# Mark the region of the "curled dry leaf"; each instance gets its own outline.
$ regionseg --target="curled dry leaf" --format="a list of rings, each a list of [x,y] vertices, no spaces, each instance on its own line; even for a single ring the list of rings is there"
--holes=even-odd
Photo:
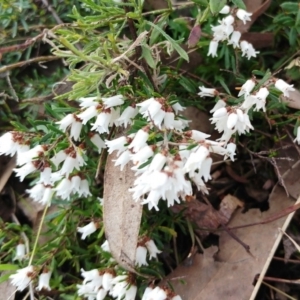
[[[128,190],[132,185],[135,179],[133,170],[131,170],[132,164],[127,164],[122,172],[120,171],[119,167],[115,167],[114,161],[117,157],[115,153],[108,156],[104,177],[104,187],[103,206],[104,210],[103,214],[105,233],[107,239],[109,243],[112,255],[117,262],[128,271],[135,272],[134,267],[135,255],[142,213],[142,204],[133,201],[132,195]]]
[[[212,207],[197,200],[193,200],[180,205],[174,205],[171,209],[173,212],[178,213],[182,211],[184,216],[197,226],[195,232],[203,239],[208,235],[210,231],[204,229],[207,228],[213,230],[218,228],[221,224],[226,225],[237,207],[242,205],[240,201],[235,197],[231,195],[226,195],[223,199],[220,206],[220,211],[216,210]]]

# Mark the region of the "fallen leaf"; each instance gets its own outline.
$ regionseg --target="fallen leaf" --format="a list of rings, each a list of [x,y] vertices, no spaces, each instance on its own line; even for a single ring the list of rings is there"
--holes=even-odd
[[[7,280],[5,281],[0,283],[0,294],[2,299],[15,299],[14,295],[16,292],[16,287],[10,284],[11,283]],[[1,277],[10,274],[12,274],[7,271],[1,273]]]
[[[197,200],[193,200],[180,205],[175,205],[170,208],[174,213],[178,213],[182,211],[183,215],[188,219],[194,224],[196,225],[195,231],[202,239],[206,237],[210,232],[209,230],[205,230],[206,227],[212,230],[217,229],[221,224],[226,225],[231,217],[231,216],[238,206],[241,206],[241,202],[235,197],[231,195],[226,195],[223,199],[220,206],[220,210],[216,210],[211,206]]]
[[[208,294],[210,299],[243,300],[248,300],[254,289],[252,283],[256,274],[260,273],[269,257],[270,252],[273,247],[277,237],[279,235],[278,228],[283,226],[286,218],[282,218],[267,224],[231,230],[237,237],[245,243],[250,246],[251,255],[245,251],[244,247],[235,240],[230,237],[225,231],[220,234],[219,245],[219,251],[217,257],[218,261],[213,263],[210,259],[209,269],[207,266],[203,269],[203,259],[199,262],[195,259],[191,267],[196,270],[189,270],[188,276],[174,280],[174,274],[183,274],[182,268],[179,273],[171,273],[168,277],[176,292],[180,294],[184,300],[196,300],[207,299]],[[270,210],[261,213],[258,209],[253,209],[244,214],[240,210],[236,212],[227,226],[233,228],[245,224],[260,222],[283,210],[292,204],[293,200],[287,197],[283,187],[277,186],[270,199]],[[184,286],[179,279],[184,279],[188,284]]]
[[[269,7],[271,3],[271,0],[265,0],[267,1],[259,0],[245,0],[244,2],[247,8],[247,12],[252,12],[251,21],[246,22],[246,24],[239,20],[236,27],[235,26],[235,30],[240,32],[243,33],[249,31],[250,28],[257,18],[263,14]]]
[[[192,264],[187,264],[183,263],[179,266],[159,284],[162,286],[166,285],[168,283],[173,287],[176,293],[180,295],[183,300],[189,300],[196,299],[197,294],[201,292],[201,288],[206,286],[213,277],[220,267],[221,268],[223,263],[215,261],[214,256],[218,252],[218,247],[212,246],[204,250],[204,254],[197,254],[193,257]],[[205,296],[201,299],[218,299]],[[228,299],[224,298],[219,298],[222,299]]]
[[[297,90],[293,91],[290,91],[289,93],[289,97],[287,97],[281,96],[280,98],[283,102],[287,103],[288,106],[295,109],[300,109],[300,92]]]
[[[103,205],[104,211],[103,215],[104,221],[105,234],[109,244],[112,255],[118,263],[128,271],[135,272],[134,267],[135,256],[142,213],[142,204],[133,201],[132,195],[128,190],[132,185],[135,178],[134,173],[131,169],[132,165],[129,163],[125,166],[123,171],[114,165],[114,161],[117,157],[115,153],[108,156],[106,166],[104,177],[104,188]]]

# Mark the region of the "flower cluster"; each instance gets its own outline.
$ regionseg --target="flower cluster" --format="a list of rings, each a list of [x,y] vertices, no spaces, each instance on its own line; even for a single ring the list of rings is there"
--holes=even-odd
[[[218,140],[221,142],[228,143],[234,133],[244,134],[250,131],[253,127],[250,122],[249,113],[252,108],[255,112],[261,110],[266,111],[266,101],[269,94],[269,87],[274,85],[276,89],[282,92],[284,96],[289,96],[289,91],[294,91],[293,85],[290,85],[281,79],[272,78],[257,89],[255,90],[257,83],[256,78],[254,77],[245,82],[242,86],[237,97],[242,97],[244,98],[240,104],[233,106],[229,106],[223,99],[219,99],[212,110],[210,111],[213,115],[210,123],[215,124],[215,128],[219,133],[223,132],[222,136]],[[200,87],[200,97],[212,97],[220,94],[219,92],[213,89],[209,89],[204,87]],[[235,144],[230,143],[226,146],[234,152],[235,150]]]
[[[38,275],[38,273],[36,269],[31,265],[28,266],[22,269],[17,270],[17,274],[10,275],[11,283],[13,285],[17,288],[18,291],[23,291]],[[44,289],[50,291],[51,289],[49,283],[52,274],[49,270],[45,269],[44,269],[42,273],[39,276],[38,285],[36,288],[36,290],[40,291]]]
[[[126,274],[116,275],[115,270],[109,269],[101,270],[95,269],[88,271],[82,269],[81,274],[84,279],[82,285],[77,285],[78,291],[78,295],[86,298],[89,300],[102,300],[108,295],[115,299],[134,300],[136,296],[137,292],[137,288],[134,274]],[[154,287],[150,286],[145,289],[142,300],[181,300],[180,296],[176,295],[167,288]]]
[[[137,287],[134,278],[131,274],[129,275],[122,275],[116,276],[115,271],[111,269],[99,270],[95,269],[88,271],[81,269],[81,274],[84,279],[82,285],[77,285],[78,291],[78,296],[83,296],[91,300],[97,299],[98,300],[103,300],[107,294],[111,295],[114,299],[121,299],[125,297],[124,299],[130,300],[134,300],[137,292]]]
[[[242,52],[242,56],[246,56],[249,59],[256,56],[259,52],[254,49],[252,44],[244,40],[240,41],[241,35],[240,31],[235,30],[236,19],[240,19],[244,24],[248,21],[252,21],[250,17],[253,14],[241,9],[232,9],[226,4],[219,13],[222,14],[230,14],[217,22],[221,24],[212,27],[213,34],[213,38],[210,43],[209,47],[208,56],[217,57],[217,49],[220,41],[227,41],[228,45],[232,45],[234,49],[235,48],[240,48]]]

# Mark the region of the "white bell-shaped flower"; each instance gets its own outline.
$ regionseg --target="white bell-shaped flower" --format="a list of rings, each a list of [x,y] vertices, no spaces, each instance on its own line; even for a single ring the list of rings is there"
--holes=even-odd
[[[14,274],[9,277],[11,280],[11,284],[16,287],[18,291],[22,291],[28,286],[31,281],[36,275],[34,269],[34,267],[30,265],[24,268],[17,270],[17,273]]]
[[[88,236],[95,232],[96,231],[98,227],[96,223],[93,221],[91,222],[85,226],[83,227],[77,227],[77,232],[81,233],[82,234],[81,239],[83,240]]]
[[[19,261],[23,260],[26,256],[26,248],[24,243],[19,243],[16,247],[16,254],[13,260],[19,260]]]
[[[40,291],[44,289],[49,291],[51,290],[50,285],[49,285],[52,272],[48,271],[46,272],[44,272],[40,274],[38,283],[38,287],[36,288],[39,292]]]
[[[212,40],[209,45],[209,50],[207,56],[217,57],[218,55],[217,56],[218,41],[214,40]]]
[[[290,85],[283,80],[281,79],[277,79],[275,83],[275,87],[279,90],[285,95],[283,96],[289,97],[289,91],[295,91],[295,88],[294,90],[293,85]]]
[[[238,9],[236,13],[236,15],[239,19],[243,21],[243,22],[245,25],[247,21],[251,21],[250,15],[251,17],[252,13],[250,13],[242,9]]]

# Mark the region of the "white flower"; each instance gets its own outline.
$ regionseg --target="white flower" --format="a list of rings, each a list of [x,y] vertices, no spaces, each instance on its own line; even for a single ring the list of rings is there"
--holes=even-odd
[[[161,124],[165,116],[165,112],[162,108],[162,104],[154,98],[151,98],[141,103],[137,104],[137,106],[140,106],[139,112],[143,115],[144,118],[147,118],[148,121],[153,121],[154,124],[160,128],[161,128]]]
[[[260,88],[258,92],[255,94],[257,95],[255,95],[258,100],[258,102],[256,104],[256,110],[259,110],[261,108],[264,110],[262,111],[266,111],[265,105],[266,103],[266,99],[269,94],[269,90],[265,87],[261,87],[263,88]]]
[[[112,285],[112,281],[114,277],[113,276],[110,272],[106,272],[103,274],[102,281],[102,285],[103,289],[106,289],[104,290],[109,291],[111,289]]]
[[[38,157],[44,152],[46,148],[45,147],[41,145],[38,145],[33,148],[27,151],[21,153],[23,154],[19,155],[18,154],[17,161],[17,165],[21,165],[29,163],[33,161],[35,157],[36,158]]]
[[[206,182],[211,179],[210,172],[211,171],[212,159],[211,157],[207,157],[202,163],[201,168],[198,173],[198,176],[203,177],[203,180]]]
[[[41,204],[50,206],[53,193],[54,193],[54,191],[52,187],[52,186],[47,185],[44,190],[44,192],[43,196],[38,202],[42,203]]]
[[[289,91],[295,91],[295,88],[294,90],[293,85],[290,85],[283,80],[281,79],[277,79],[275,83],[275,87],[279,90],[285,95],[283,96],[289,97]]]
[[[198,88],[200,89],[200,92],[197,94],[201,97],[215,97],[218,93],[216,89],[212,88],[206,88],[203,86]]]
[[[134,138],[128,147],[129,149],[133,149],[134,152],[137,152],[142,148],[147,145],[146,143],[148,139],[149,135],[148,132],[147,132],[142,129],[141,129],[135,134]]]
[[[62,197],[60,198],[65,199],[69,200],[72,192],[72,185],[71,181],[67,178],[64,178],[58,185],[54,190],[56,191],[57,196]]]
[[[96,231],[98,227],[96,223],[93,221],[91,222],[85,226],[83,227],[77,227],[77,232],[81,233],[82,234],[81,239],[83,240],[88,236],[95,232]]]
[[[46,167],[42,170],[40,174],[40,178],[39,183],[43,183],[43,184],[47,185],[51,183],[51,177],[52,171],[50,167]]]
[[[86,197],[93,195],[90,192],[89,188],[89,184],[87,180],[88,179],[82,179],[80,183],[79,190],[78,189],[78,194],[81,198],[81,196]]]
[[[294,138],[294,142],[298,142],[296,143],[300,144],[300,126],[298,126],[297,129],[297,135],[295,139]]]
[[[93,282],[91,283],[95,286],[99,286],[100,287],[102,283],[102,274],[101,276],[99,270],[95,269],[89,270],[91,271],[86,271],[83,269],[81,269],[81,275],[84,279],[83,284],[85,285],[89,282]]]
[[[81,152],[83,151],[79,148],[75,149],[77,150],[71,150],[69,154],[67,155],[65,159],[62,167],[60,171],[61,174],[66,176],[67,178],[71,172],[75,169],[80,170],[80,166],[81,167],[86,164],[85,161],[84,162]]]
[[[22,182],[26,176],[33,172],[37,170],[35,166],[32,162],[30,162],[21,167],[13,169],[16,173],[16,176],[21,178],[19,180]]]
[[[248,96],[255,86],[255,81],[252,77],[251,79],[248,79],[242,86],[238,95],[238,97],[242,96],[243,95]]]
[[[100,97],[91,96],[93,97],[85,97],[79,98],[80,103],[81,102],[79,106],[82,107],[86,107],[95,106],[99,104],[99,103],[94,101]]]
[[[197,142],[202,141],[211,136],[209,135],[197,130],[191,130],[191,138],[195,141]]]
[[[260,51],[255,51],[255,50],[252,44],[247,42],[248,41],[241,41],[240,43],[240,47],[242,51],[242,56],[247,56],[248,60],[249,59],[252,57],[256,57],[256,54],[260,53],[258,52]]]
[[[120,169],[122,172],[125,166],[131,159],[131,152],[127,150],[125,151],[121,154],[117,160],[114,160],[115,164],[115,166],[116,166],[120,165]]]
[[[26,191],[33,200],[38,202],[42,199],[44,194],[45,188],[44,184],[40,183],[38,183],[30,189],[27,189]]]
[[[79,114],[78,113],[77,117],[82,120],[82,124],[84,124],[85,125],[89,120],[98,115],[98,111],[96,106],[94,105],[92,105]]]
[[[220,99],[221,100],[218,100],[214,107],[212,107],[214,108],[210,110],[210,113],[213,113],[220,108],[225,107],[226,107],[226,102],[224,100]]]
[[[176,114],[178,114],[179,111],[183,111],[186,109],[180,105],[178,101],[177,103],[173,104],[172,103],[172,107]]]
[[[114,109],[108,109],[105,111],[103,111],[98,115],[96,120],[94,124],[91,124],[94,126],[90,129],[98,131],[98,133],[102,134],[103,133],[108,133],[109,131],[108,127],[109,127],[112,117],[112,110]]]
[[[77,290],[77,292],[79,296],[83,296],[87,298],[89,299],[87,300],[94,300],[96,297],[95,285],[92,283],[87,283],[89,284],[77,285],[78,292]]]
[[[207,55],[209,56],[211,55],[213,57],[217,57],[218,55],[217,56],[218,41],[212,40],[209,45],[209,50]]]
[[[224,161],[227,157],[230,157],[231,160],[234,161],[234,159],[236,148],[236,144],[232,143],[229,143],[226,148],[226,152],[227,151],[224,157]]]
[[[127,144],[127,138],[124,136],[122,136],[118,138],[113,140],[105,140],[105,143],[108,148],[108,152],[110,155],[113,151],[118,150],[117,156],[119,156],[121,152],[125,151],[127,148],[128,147],[124,145]]]
[[[219,13],[222,14],[228,14],[230,11],[230,7],[227,5],[225,5],[220,11]]]
[[[63,131],[64,132],[66,131],[67,127],[71,126],[70,136],[71,138],[73,137],[75,141],[78,141],[79,139],[80,134],[82,126],[82,123],[80,122],[80,118],[73,114],[68,114],[68,115],[64,117],[61,121],[57,122],[56,123],[56,124],[60,124],[59,129]]]
[[[161,171],[161,170],[166,162],[167,159],[166,156],[162,155],[161,153],[157,153],[154,157],[149,167],[149,171]]]
[[[50,159],[51,161],[56,167],[57,168],[61,162],[62,162],[66,159],[68,155],[67,154],[65,151],[66,150],[61,150],[57,153]]]
[[[106,241],[101,245],[102,250],[106,252],[110,252],[109,253],[111,252],[110,249],[108,240],[104,240]]]
[[[97,146],[98,150],[98,153],[101,153],[102,149],[106,148],[105,142],[101,139],[100,135],[95,133],[91,133],[91,135],[90,139],[93,144]]]
[[[241,32],[237,31],[233,31],[233,32],[228,42],[228,45],[231,45],[232,43],[233,47],[234,48],[240,48],[239,41],[241,37]]]
[[[96,300],[102,300],[106,297],[107,293],[107,291],[101,288],[100,288],[97,293]]]
[[[243,22],[245,25],[247,21],[251,21],[250,15],[251,17],[252,13],[250,13],[242,9],[238,9],[236,13],[236,15],[239,19],[243,21]]]
[[[121,275],[116,277],[113,279],[113,286],[110,292],[110,295],[118,300],[122,299],[123,298],[125,300],[134,300],[137,292],[137,287],[134,285],[127,282],[127,276],[125,275]]]
[[[0,137],[0,155],[9,155],[13,156],[17,151],[17,143],[14,142],[13,132],[8,132],[6,133]]]
[[[109,108],[116,106],[122,105],[124,102],[123,96],[121,95],[115,95],[117,96],[113,96],[108,98],[101,98],[101,99],[103,102],[106,109]]]
[[[21,243],[19,243],[16,247],[16,254],[13,260],[23,260],[26,256],[26,249],[25,244]]]
[[[146,245],[148,252],[149,250],[150,259],[155,258],[157,258],[157,254],[161,253],[161,252],[157,247],[152,239],[148,240],[145,244],[145,247]]]
[[[143,295],[142,299],[140,300],[147,300],[148,299],[148,295],[153,291],[153,288],[151,287],[147,287],[144,292]]]
[[[26,152],[29,150],[29,146],[24,144],[23,143],[23,136],[20,134],[13,132],[8,132],[6,133],[0,137],[0,155],[8,155],[12,156],[18,153],[18,157],[20,153]]]
[[[159,287],[155,287],[153,290],[148,293],[146,298],[144,299],[147,300],[165,300],[167,299],[167,295],[165,291]]]
[[[209,154],[209,152],[207,148],[203,146],[200,146],[195,152],[191,153],[184,166],[183,170],[185,173],[189,173],[191,176],[195,171],[196,169],[200,169],[203,162],[208,156]]]
[[[147,248],[143,246],[142,247],[141,245],[136,248],[135,263],[138,267],[142,267],[140,266],[145,265],[147,266],[148,264],[146,258],[147,252]]]
[[[178,295],[177,295],[173,297],[172,296],[171,300],[182,300],[182,298]]]
[[[12,275],[10,275],[11,283],[13,285],[17,288],[18,291],[22,291],[28,286],[31,281],[35,276],[34,267],[30,265],[22,269],[17,270],[17,273]]]
[[[44,272],[40,274],[39,278],[38,287],[36,288],[38,291],[42,291],[40,290],[45,289],[49,291],[51,290],[49,283],[52,272],[48,271],[46,272]]]
[[[116,120],[116,124],[119,126],[124,125],[125,128],[126,126],[127,128],[128,124],[132,124],[133,121],[132,120],[138,113],[138,109],[136,108],[131,107],[133,106],[128,106],[122,113],[118,119]]]
[[[140,165],[147,161],[149,157],[150,158],[154,154],[153,150],[151,146],[146,145],[137,152],[136,153],[131,155],[131,160],[132,160],[134,164],[136,164]]]
[[[238,119],[238,115],[235,113],[230,113],[227,120],[227,128],[230,129],[234,128],[237,123]]]

